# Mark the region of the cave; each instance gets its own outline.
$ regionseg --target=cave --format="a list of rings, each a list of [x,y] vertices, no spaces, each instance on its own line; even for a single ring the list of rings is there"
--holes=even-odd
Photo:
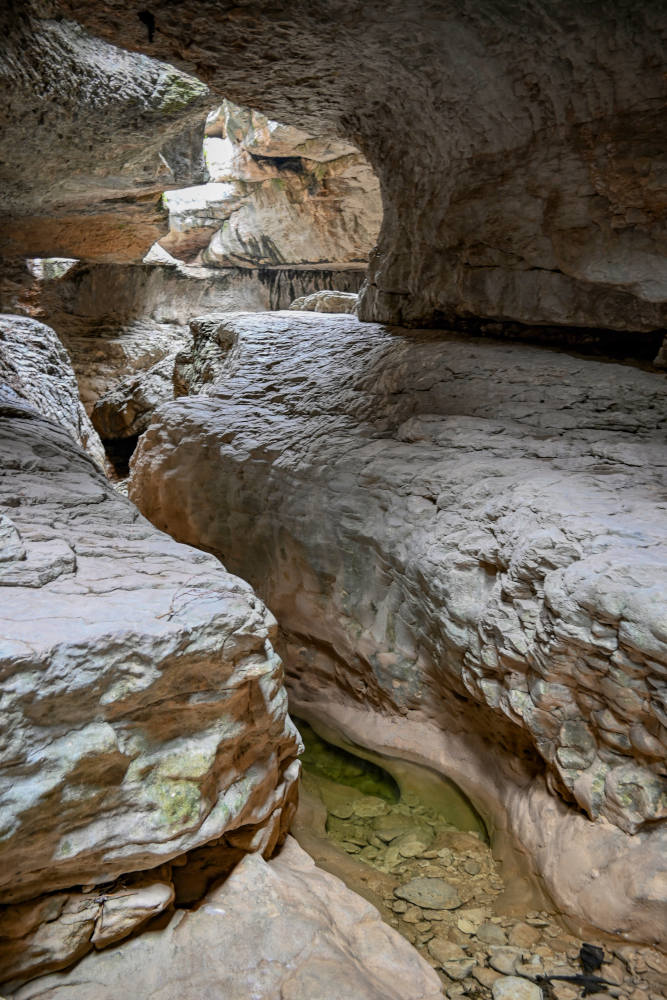
[[[667,10],[655,0],[446,0],[237,3],[161,0],[142,10],[122,0],[8,0],[0,13],[4,99],[0,140],[0,612],[0,993],[3,999],[136,1000],[575,1000],[580,996],[661,1000],[667,987],[667,504],[667,276],[665,247]]]

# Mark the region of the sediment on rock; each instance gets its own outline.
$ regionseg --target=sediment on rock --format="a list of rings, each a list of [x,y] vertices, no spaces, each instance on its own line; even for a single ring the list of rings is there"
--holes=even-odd
[[[218,381],[158,411],[133,460],[131,495],[158,527],[212,552],[253,584],[279,618],[295,704],[322,710],[346,732],[354,722],[360,743],[422,759],[454,777],[498,831],[509,860],[510,844],[572,920],[649,943],[659,940],[665,901],[660,885],[664,839],[663,727],[658,692],[667,657],[661,614],[666,544],[659,497],[664,474],[664,377],[627,367],[597,363],[524,346],[471,341],[440,333],[409,334],[343,317],[290,313],[227,317],[218,336],[237,338]]]

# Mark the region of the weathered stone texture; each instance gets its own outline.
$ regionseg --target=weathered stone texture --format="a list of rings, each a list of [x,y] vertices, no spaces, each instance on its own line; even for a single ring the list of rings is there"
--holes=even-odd
[[[13,1000],[36,998],[89,1000],[93,994],[101,1000],[115,1000],[131,986],[132,994],[142,1000],[247,1000],[251,996],[267,1000],[301,1000],[351,998],[360,1000],[438,1000],[442,997],[440,982],[436,974],[399,933],[382,922],[376,910],[332,876],[318,869],[290,837],[279,856],[268,863],[255,855],[246,857],[223,884],[209,894],[201,906],[192,912],[178,911],[164,929],[141,936],[108,953],[89,957],[65,974],[37,980],[12,994]]]
[[[663,328],[667,322],[664,267],[665,131],[664,51],[667,46],[667,14],[661,1],[605,0],[584,5],[578,0],[485,0],[472,6],[464,0],[354,3],[348,0],[333,8],[324,0],[279,1],[270,7],[255,1],[223,10],[215,0],[159,6],[153,43],[127,0],[112,0],[102,7],[93,0],[58,0],[58,8],[109,40],[168,59],[179,58],[219,93],[314,135],[336,134],[360,147],[381,180],[385,216],[360,314],[366,319],[440,326],[452,316],[644,331]]]
[[[366,264],[377,239],[382,217],[379,183],[368,161],[354,147],[335,138],[312,136],[300,129],[274,122],[252,110],[237,107],[226,100],[212,116],[219,136],[207,138],[203,147],[212,183],[166,194],[164,200],[169,212],[169,234],[160,240],[160,245],[181,260],[198,260],[214,267],[342,264],[349,263]]]
[[[126,499],[117,494],[65,431],[37,414],[9,391],[0,406],[0,504],[5,512],[0,525],[0,675],[3,679],[3,724],[0,751],[0,981],[19,979],[67,964],[92,947],[104,947],[170,904],[174,890],[170,861],[223,838],[243,834],[237,846],[270,853],[289,822],[296,778],[298,737],[288,718],[281,663],[273,649],[277,623],[246,583],[229,575],[215,558],[178,544],[149,525]],[[128,884],[109,887],[121,875]]]
[[[38,4],[10,2],[0,12],[3,47],[0,66],[3,96],[0,166],[0,255],[5,256],[65,256],[102,261],[138,261],[166,229],[166,215],[159,202],[162,190],[206,179],[201,146],[206,113],[210,103],[206,86],[165,63],[127,52],[90,37],[78,24],[57,19],[41,19],[35,10]]]
[[[104,448],[80,400],[76,378],[67,352],[51,328],[30,318],[12,315],[0,314],[0,384],[7,386],[21,399],[36,409],[43,415],[58,422],[69,431],[75,441],[82,445],[100,466],[104,468]]]
[[[664,902],[659,875],[666,800],[661,764],[665,752],[664,675],[667,664],[664,593],[667,583],[664,489],[665,378],[620,365],[591,362],[538,349],[426,333],[412,336],[348,317],[290,313],[228,317],[222,329],[235,344],[204,394],[162,407],[140,444],[133,466],[131,494],[155,525],[218,554],[256,587],[282,623],[294,696],[298,701],[358,702],[377,712],[432,722],[446,732],[466,729],[487,744],[474,751],[491,776],[490,759],[505,761],[505,825],[533,856],[549,890],[567,911],[592,924],[654,939],[656,914]],[[613,918],[586,887],[591,873],[558,870],[574,828],[582,839],[581,857],[633,857],[633,867]],[[572,806],[548,810],[529,790],[544,788],[542,771],[554,795]],[[595,883],[601,901],[618,870]],[[538,802],[550,829],[541,831]]]

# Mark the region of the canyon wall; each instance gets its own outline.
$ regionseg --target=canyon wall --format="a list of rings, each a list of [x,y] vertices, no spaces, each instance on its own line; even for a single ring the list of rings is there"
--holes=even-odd
[[[514,864],[536,874],[560,908],[580,923],[648,942],[659,941],[664,929],[664,846],[667,797],[661,766],[667,744],[663,698],[667,652],[665,626],[664,377],[629,367],[588,361],[535,348],[462,339],[441,333],[412,334],[344,317],[289,312],[222,317],[195,342],[203,363],[191,368],[191,396],[158,410],[133,459],[130,494],[156,526],[215,554],[254,585],[279,619],[295,709],[322,715],[381,751],[420,756],[458,780],[497,833],[498,842]]]

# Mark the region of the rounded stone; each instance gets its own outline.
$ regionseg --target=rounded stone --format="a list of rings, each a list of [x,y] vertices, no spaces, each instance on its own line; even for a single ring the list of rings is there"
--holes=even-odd
[[[353,804],[354,814],[361,818],[375,818],[384,815],[388,812],[388,808],[387,804],[383,799],[373,796],[368,796],[357,800]]]
[[[513,976],[502,976],[493,983],[492,988],[493,1000],[542,1000],[543,996],[542,991],[536,984],[524,979]]]

